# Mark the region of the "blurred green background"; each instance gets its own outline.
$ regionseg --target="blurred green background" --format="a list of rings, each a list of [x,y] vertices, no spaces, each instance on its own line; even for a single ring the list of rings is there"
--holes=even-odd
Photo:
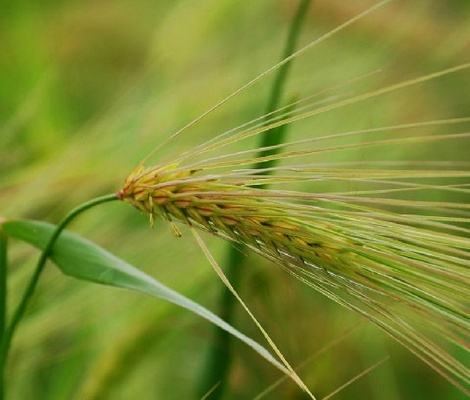
[[[0,215],[10,218],[33,218],[56,222],[73,206],[92,197],[117,190],[130,170],[155,146],[195,116],[278,60],[297,1],[287,0],[202,0],[32,1],[4,1],[0,7]],[[50,266],[46,271],[29,312],[16,337],[7,375],[10,399],[195,399],[212,337],[212,326],[184,310],[131,293],[74,281]],[[337,399],[461,399],[463,395],[375,328],[298,282],[265,260],[253,256],[238,289],[294,366],[345,334],[349,336],[317,356],[300,373],[320,399],[387,354],[390,360],[337,395]],[[463,63],[470,53],[470,1],[397,0],[303,55],[294,65],[285,98],[306,95],[380,68],[381,72],[353,87],[344,88],[336,94],[351,94]],[[91,211],[74,224],[73,229],[216,312],[221,285],[187,230],[179,240],[161,220],[152,231],[146,218],[126,205],[117,203]],[[470,116],[469,74],[464,72],[376,100],[328,113],[292,126],[288,135],[295,139],[317,134],[457,116]],[[184,150],[263,113],[272,80],[270,76],[164,148],[153,160]],[[242,344],[236,343],[225,399],[251,399],[280,377],[278,372]],[[375,2],[366,0],[313,0],[300,43],[307,43]],[[432,147],[392,148],[385,154],[362,153],[326,155],[318,161],[366,158],[469,160],[468,150],[454,142]],[[23,244],[13,243],[9,276],[10,305],[16,302],[38,254]],[[306,396],[288,381],[266,397],[272,399],[302,399]],[[234,326],[262,341],[262,337],[240,309]],[[210,248],[221,261],[227,244],[207,236]],[[236,145],[247,149],[257,142],[247,141]],[[442,133],[458,129],[451,126],[440,129]]]

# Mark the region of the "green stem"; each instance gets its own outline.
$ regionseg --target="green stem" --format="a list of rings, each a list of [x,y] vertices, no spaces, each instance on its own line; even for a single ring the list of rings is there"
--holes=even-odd
[[[230,368],[231,358],[231,336],[224,331],[217,328],[208,357],[207,363],[204,369],[199,392],[200,397],[204,394],[218,382],[218,388],[211,393],[211,400],[220,399],[223,394]],[[300,0],[296,13],[291,23],[282,59],[289,57],[295,50],[303,22],[311,0]],[[279,107],[291,64],[289,61],[281,67],[276,75],[271,91],[266,113],[270,113]],[[226,264],[226,274],[231,283],[235,287],[239,286],[245,259],[244,255],[237,249],[232,246],[228,251]],[[220,294],[220,317],[229,323],[234,320],[236,301],[228,289],[224,288]],[[283,142],[287,129],[285,125],[265,132],[258,147],[274,146]],[[274,166],[276,161],[274,160],[268,163],[258,164],[253,168],[268,168]],[[280,150],[275,150],[260,151],[258,156],[267,156],[275,154]]]
[[[54,245],[62,231],[81,213],[91,208],[100,204],[119,199],[116,194],[110,194],[90,200],[73,209],[57,226],[50,238],[49,241],[41,254],[36,266],[35,270],[26,288],[19,304],[14,312],[10,323],[6,329],[2,338],[0,360],[0,379],[4,379],[5,367],[11,345],[11,342],[18,325],[23,317],[29,302],[34,293],[41,275],[44,269],[48,257]],[[3,399],[3,390],[0,394],[0,399]]]
[[[6,313],[7,301],[7,236],[2,230],[0,224],[0,343],[4,336],[5,330]],[[3,374],[0,377],[0,398],[4,399],[3,398],[4,379]]]
[[[0,224],[0,343],[3,337],[5,329],[6,314],[7,300],[7,236],[2,230]]]
[[[283,54],[281,60],[286,58],[293,54],[295,51],[302,26],[310,4],[310,0],[301,0],[298,6],[297,11],[292,21]],[[279,69],[274,80],[268,105],[265,113],[269,115],[279,108],[286,83],[287,83],[288,74],[292,66],[292,62],[288,62]],[[281,126],[267,131],[261,138],[259,145],[260,148],[277,145],[283,143],[286,130],[286,125]],[[259,152],[258,157],[264,157],[274,155],[279,153],[280,149],[272,149]],[[270,161],[256,164],[254,168],[259,169],[273,167],[277,160]]]

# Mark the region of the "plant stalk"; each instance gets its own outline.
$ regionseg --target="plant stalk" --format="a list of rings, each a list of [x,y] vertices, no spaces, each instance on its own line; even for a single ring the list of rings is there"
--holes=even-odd
[[[2,341],[5,333],[5,329],[7,302],[7,238],[6,234],[2,231],[1,224],[0,226],[0,342]],[[4,379],[3,374],[0,377],[0,398],[3,400],[4,384]]]
[[[198,395],[202,396],[217,383],[217,387],[211,394],[211,400],[221,399],[223,394],[231,364],[231,337],[224,330],[216,329],[213,344],[209,352],[207,364],[204,368]],[[289,57],[295,50],[304,20],[308,10],[311,0],[300,0],[296,13],[291,23],[285,47],[282,55],[282,59]],[[267,107],[266,113],[270,113],[279,108],[290,68],[292,62],[288,62],[279,69],[275,77]],[[242,274],[245,257],[239,249],[232,246],[227,251],[226,276],[234,287],[239,286]],[[234,319],[236,300],[225,286],[220,294],[220,317],[229,323]],[[273,146],[284,142],[287,125],[269,130],[262,136],[259,147]],[[255,164],[254,169],[273,167],[277,161],[273,160],[268,163]],[[276,154],[280,149],[259,151],[258,156],[267,156]]]
[[[0,360],[0,378],[3,383],[5,373],[5,369],[9,351],[11,346],[11,342],[15,332],[23,316],[36,288],[40,277],[44,269],[47,260],[54,246],[62,231],[80,214],[89,209],[100,204],[119,199],[116,194],[110,194],[93,199],[82,204],[70,211],[62,221],[57,226],[40,256],[33,274],[24,292],[19,304],[14,312],[10,323],[3,332],[1,345]],[[0,400],[4,399],[4,387],[2,384],[0,395]],[[1,248],[0,253],[1,256]]]
[[[5,330],[6,315],[7,301],[7,235],[3,232],[0,224],[0,343],[3,337]]]

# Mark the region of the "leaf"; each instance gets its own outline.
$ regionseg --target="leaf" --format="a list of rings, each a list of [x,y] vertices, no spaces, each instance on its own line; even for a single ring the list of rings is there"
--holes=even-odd
[[[273,357],[269,351],[252,339],[245,335],[201,305],[164,285],[160,282],[90,241],[65,230],[59,237],[54,247],[50,257],[64,274],[79,279],[109,286],[128,289],[162,299],[186,309],[198,315],[231,334],[249,346],[260,355],[281,371],[286,372],[285,367]],[[3,230],[10,236],[24,241],[40,249],[44,249],[55,228],[52,224],[36,221],[23,220],[21,221],[8,221],[3,224]]]

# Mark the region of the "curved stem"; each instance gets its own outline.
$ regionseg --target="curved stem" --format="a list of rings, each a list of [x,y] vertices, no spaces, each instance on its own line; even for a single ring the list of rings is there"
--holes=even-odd
[[[93,199],[80,205],[67,214],[65,218],[58,224],[42,253],[38,261],[34,272],[13,315],[10,323],[5,331],[2,339],[0,361],[0,373],[3,378],[7,358],[13,336],[26,310],[28,304],[36,288],[38,281],[45,266],[48,257],[54,245],[62,231],[81,213],[97,205],[107,202],[113,201],[118,199],[117,194],[110,194]],[[0,392],[0,398],[3,398],[3,394]]]

